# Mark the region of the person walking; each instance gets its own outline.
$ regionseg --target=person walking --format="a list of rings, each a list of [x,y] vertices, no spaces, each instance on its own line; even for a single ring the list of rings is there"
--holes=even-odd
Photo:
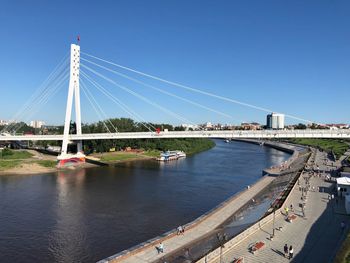
[[[164,246],[162,242],[160,242],[160,243],[157,250],[158,250],[158,255],[160,253],[164,253]]]
[[[294,250],[293,249],[292,244],[289,248],[289,259],[292,259],[293,257]]]
[[[288,246],[286,243],[284,246],[284,254],[285,258],[287,258],[289,250],[288,251]]]
[[[182,226],[178,226],[177,229],[177,235],[180,235],[182,232]]]
[[[285,207],[285,212],[287,217],[288,215],[288,211],[289,211],[288,207]]]

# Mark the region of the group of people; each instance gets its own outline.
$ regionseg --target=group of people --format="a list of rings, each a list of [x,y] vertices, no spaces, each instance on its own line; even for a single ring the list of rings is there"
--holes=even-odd
[[[163,253],[164,253],[164,245],[161,241],[157,247],[156,245],[156,249],[158,253],[158,254]],[[184,234],[185,230],[185,227],[180,225],[180,226],[177,227],[177,235]]]
[[[288,249],[288,245],[286,243],[284,246],[284,256],[289,259],[292,259],[293,258],[294,250],[291,244]]]

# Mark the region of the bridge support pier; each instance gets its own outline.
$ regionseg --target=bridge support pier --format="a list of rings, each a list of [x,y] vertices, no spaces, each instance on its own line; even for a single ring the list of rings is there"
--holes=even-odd
[[[71,119],[72,111],[73,98],[74,96],[75,107],[76,135],[82,135],[81,122],[80,97],[79,73],[80,71],[80,46],[71,43],[70,69],[70,76],[68,93],[66,110],[64,130],[61,152],[57,159],[59,160],[58,166],[63,166],[69,163],[74,163],[85,162],[85,156],[83,152],[82,141],[77,141],[77,154],[68,154],[69,135]]]

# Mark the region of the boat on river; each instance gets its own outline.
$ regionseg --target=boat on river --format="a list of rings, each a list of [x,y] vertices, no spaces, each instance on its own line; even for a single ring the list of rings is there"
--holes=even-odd
[[[180,158],[184,158],[186,157],[186,153],[182,151],[176,150],[178,151],[166,151],[161,153],[159,158],[156,159],[159,161],[167,161],[176,160]]]

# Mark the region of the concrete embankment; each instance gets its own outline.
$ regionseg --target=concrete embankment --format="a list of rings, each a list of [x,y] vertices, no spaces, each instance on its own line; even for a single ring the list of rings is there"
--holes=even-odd
[[[224,244],[221,250],[217,249],[199,261],[201,263],[208,263],[231,262],[235,259],[240,258],[245,262],[278,262],[285,263],[290,262],[289,258],[284,256],[283,249],[284,244],[292,245],[294,251],[293,262],[334,262],[334,258],[335,252],[348,233],[350,222],[349,216],[345,214],[345,208],[344,199],[339,197],[329,198],[333,191],[334,183],[326,178],[341,166],[334,166],[333,162],[324,152],[320,152],[312,149],[312,153],[305,170],[301,173],[298,184],[294,184],[294,186],[286,201],[284,202],[283,207],[288,207],[292,204],[294,208],[288,211],[288,217],[284,209],[279,209],[275,212],[264,218],[245,232],[240,235]],[[252,253],[251,246],[261,242],[265,243],[256,253]],[[341,221],[346,227],[341,229]],[[317,171],[319,166],[321,172]]]
[[[158,260],[162,259],[168,254],[173,253],[199,239],[205,236],[224,222],[251,200],[263,189],[272,183],[275,179],[275,177],[265,176],[248,188],[243,190],[205,214],[185,226],[186,231],[185,235],[177,236],[176,230],[172,230],[162,235],[147,241],[143,243],[105,259],[99,262],[155,262]],[[295,153],[297,151],[295,147],[274,144],[273,143],[274,148],[278,147],[283,150]],[[158,254],[155,248],[161,241],[164,245],[165,249],[165,253]]]
[[[265,141],[249,139],[235,139],[235,141],[239,141],[249,143],[266,146],[282,151],[292,154],[286,161],[278,165],[273,166],[268,168],[266,168],[262,171],[262,175],[277,176],[281,175],[285,172],[291,173],[292,172],[296,172],[296,170],[290,171],[292,170],[288,169],[293,162],[298,158],[300,153],[296,148],[296,146],[283,143],[276,142],[270,141]]]
[[[91,157],[86,157],[85,159],[87,163],[88,163],[100,166],[107,166],[110,164],[100,161],[99,159]]]

